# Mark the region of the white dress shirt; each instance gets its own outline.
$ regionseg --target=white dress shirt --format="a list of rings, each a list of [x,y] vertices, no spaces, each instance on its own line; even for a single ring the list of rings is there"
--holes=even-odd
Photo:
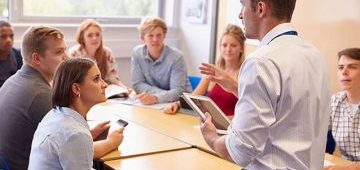
[[[253,53],[248,56],[241,67],[239,76],[238,101],[235,110],[235,116],[232,124],[228,129],[229,134],[226,138],[226,146],[232,159],[238,164],[248,169],[322,169],[324,156],[326,138],[329,116],[329,102],[330,98],[329,83],[329,79],[323,59],[319,52],[311,45],[306,43],[296,35],[280,35],[290,31],[295,31],[289,23],[278,25],[269,32],[266,35],[262,40],[258,49]]]

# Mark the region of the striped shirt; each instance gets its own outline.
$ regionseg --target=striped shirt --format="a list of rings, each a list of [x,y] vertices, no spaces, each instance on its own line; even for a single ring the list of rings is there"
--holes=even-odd
[[[289,23],[278,25],[269,32],[266,35],[262,40],[259,48],[253,53],[248,56],[241,67],[238,81],[239,85],[238,92],[238,101],[235,110],[235,116],[232,124],[228,129],[229,134],[225,140],[227,149],[232,159],[238,164],[248,169],[322,169],[323,163],[328,122],[323,120],[329,120],[329,99],[330,101],[329,79],[323,59],[319,52],[311,45],[306,43],[296,35],[287,35],[277,36],[286,32],[295,31]]]

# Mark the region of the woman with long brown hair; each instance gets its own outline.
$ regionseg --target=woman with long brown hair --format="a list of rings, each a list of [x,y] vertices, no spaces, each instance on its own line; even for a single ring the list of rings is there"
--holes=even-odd
[[[102,30],[100,24],[96,21],[92,19],[85,19],[80,25],[76,33],[76,40],[78,44],[69,49],[69,56],[73,58],[74,57],[88,57],[96,61],[102,75],[102,78],[109,84],[115,84],[126,87],[120,80],[118,73],[115,67],[115,61],[111,49],[103,45]]]

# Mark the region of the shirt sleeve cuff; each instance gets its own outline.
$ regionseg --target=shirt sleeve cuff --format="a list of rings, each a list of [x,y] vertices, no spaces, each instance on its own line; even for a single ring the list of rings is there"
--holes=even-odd
[[[225,145],[231,158],[233,159],[235,163],[243,167],[245,167],[250,164],[253,160],[259,153],[254,147],[243,142],[239,139],[231,129],[230,127],[228,131],[229,133],[229,135],[227,135],[225,141]]]

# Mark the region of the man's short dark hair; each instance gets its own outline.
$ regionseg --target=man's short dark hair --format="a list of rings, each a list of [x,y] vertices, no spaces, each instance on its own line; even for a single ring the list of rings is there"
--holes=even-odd
[[[296,2],[296,0],[251,0],[251,5],[254,10],[258,2],[262,1],[270,5],[272,15],[277,18],[281,20],[285,20],[289,22],[291,21],[292,15],[295,8]]]
[[[350,57],[352,59],[356,60],[360,60],[360,48],[347,48],[339,52],[338,53],[338,59],[339,61],[341,57],[344,56]]]

